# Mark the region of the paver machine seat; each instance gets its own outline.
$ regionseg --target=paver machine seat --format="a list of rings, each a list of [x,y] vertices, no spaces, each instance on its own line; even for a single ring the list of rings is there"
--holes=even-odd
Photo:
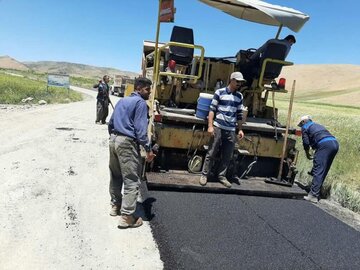
[[[284,61],[286,56],[286,54],[288,47],[284,44],[277,43],[273,42],[274,43],[270,42],[269,43],[266,50],[262,54],[260,60],[260,67],[262,67],[263,63],[266,58],[270,58]],[[276,78],[280,75],[283,65],[278,63],[267,62],[264,74],[264,79],[267,80],[271,80]],[[259,73],[258,76],[260,75]]]
[[[171,45],[170,47],[169,45],[169,55],[168,60],[173,60],[177,63],[175,64],[181,65],[188,66],[192,61],[194,53],[194,49]],[[193,29],[178,26],[174,26],[172,32],[170,40],[172,42],[176,42],[190,44],[194,45],[194,42]]]

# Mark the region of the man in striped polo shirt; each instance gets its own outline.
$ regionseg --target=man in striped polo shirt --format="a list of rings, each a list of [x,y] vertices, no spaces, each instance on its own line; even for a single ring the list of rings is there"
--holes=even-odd
[[[217,169],[218,179],[224,186],[230,188],[232,184],[227,180],[226,175],[227,169],[233,155],[236,138],[236,129],[238,129],[238,138],[241,139],[244,137],[240,122],[242,119],[243,97],[241,93],[237,91],[245,81],[241,72],[233,72],[230,77],[230,82],[227,87],[216,90],[211,103],[208,119],[208,131],[211,135],[211,138],[208,151],[206,155],[199,183],[202,185],[206,185],[208,175],[214,164],[214,160],[220,151],[221,157]]]

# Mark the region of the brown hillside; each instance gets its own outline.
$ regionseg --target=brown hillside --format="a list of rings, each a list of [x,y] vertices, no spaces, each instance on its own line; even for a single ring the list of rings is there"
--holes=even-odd
[[[320,102],[325,103],[347,105],[360,107],[360,65],[334,64],[318,65],[297,65],[284,67],[280,76],[287,78],[287,88],[290,89],[293,80],[296,80],[296,89],[295,96],[298,100]]]
[[[0,68],[7,69],[11,69],[25,71],[29,70],[29,68],[25,65],[23,63],[19,62],[16,60],[8,56],[0,56]]]
[[[125,75],[131,77],[139,76],[139,74],[132,72],[128,71],[124,71],[113,68],[101,67],[86,65],[82,64],[65,62],[45,61],[39,61],[37,62],[26,62],[26,65],[36,72],[43,73],[65,73],[74,76],[78,77],[99,78],[106,74],[112,76],[116,74]]]

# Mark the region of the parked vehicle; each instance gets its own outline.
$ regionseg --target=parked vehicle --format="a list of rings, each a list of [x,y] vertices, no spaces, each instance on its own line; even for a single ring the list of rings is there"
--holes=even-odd
[[[124,97],[124,95],[126,88],[128,84],[133,84],[135,80],[127,76],[121,75],[114,75],[113,78],[113,83],[110,87],[110,93],[113,95],[117,95],[121,97]]]

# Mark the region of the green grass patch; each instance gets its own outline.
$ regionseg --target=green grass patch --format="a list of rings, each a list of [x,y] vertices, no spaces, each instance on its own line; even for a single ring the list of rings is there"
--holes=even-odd
[[[70,78],[71,82],[71,86],[72,85],[88,89],[92,89],[94,84],[98,83],[98,80],[93,78],[77,77],[72,77]]]
[[[0,104],[21,104],[21,100],[32,96],[33,100],[32,99],[31,103],[36,103],[40,100],[44,100],[48,103],[66,103],[71,102],[78,101],[82,100],[82,96],[80,93],[61,87],[49,87],[47,90],[46,75],[42,74],[38,74],[31,72],[21,72],[17,73],[17,76],[7,74],[3,72],[0,72]]]
[[[354,88],[352,89],[341,90],[325,91],[314,91],[314,93],[308,93],[300,95],[301,96],[296,97],[297,101],[301,100],[302,101],[315,100],[325,98],[353,93],[360,91],[359,88]]]
[[[308,102],[298,102],[294,101],[293,110],[291,122],[292,126],[296,126],[298,120],[302,115],[307,114],[311,115],[314,121],[323,125],[339,140],[340,149],[335,159],[323,186],[322,192],[323,196],[327,197],[331,195],[333,198],[344,206],[349,208],[356,212],[360,212],[360,163],[358,162],[360,150],[360,141],[359,137],[360,131],[360,108],[345,106],[334,106],[327,104],[316,104]],[[307,184],[311,182],[312,178],[306,173],[312,168],[312,161],[307,160],[303,150],[301,137],[297,137],[297,147],[300,151],[297,166],[299,173],[297,177],[301,183]],[[286,123],[287,111],[289,102],[284,100],[276,101],[276,105],[279,109],[279,118],[282,123]]]

